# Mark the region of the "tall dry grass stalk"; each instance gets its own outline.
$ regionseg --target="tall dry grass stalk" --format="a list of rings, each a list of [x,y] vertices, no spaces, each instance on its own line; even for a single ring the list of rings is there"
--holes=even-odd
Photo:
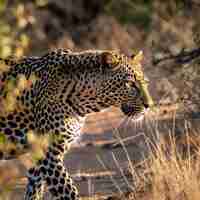
[[[129,165],[129,169],[133,179],[132,183],[127,182],[127,179],[124,177],[123,170],[112,152],[113,158],[121,173],[122,177],[127,185],[127,189],[131,192],[121,195],[123,200],[172,200],[200,200],[200,137],[197,131],[192,130],[191,126],[189,131],[186,124],[183,128],[183,133],[181,136],[177,137],[175,133],[175,127],[173,123],[170,129],[168,134],[161,133],[158,129],[156,124],[153,129],[149,129],[150,133],[149,136],[144,136],[146,141],[146,145],[149,150],[148,156],[140,163],[133,164],[126,148],[126,139],[122,139],[120,136],[119,131],[115,131],[118,140],[126,154]],[[115,177],[111,177],[112,181],[114,182],[117,189],[122,193],[119,186],[115,181]],[[102,165],[103,161],[101,160]]]
[[[155,144],[153,152],[151,151],[149,159],[146,165],[146,168],[149,169],[150,174],[149,179],[151,187],[149,191],[152,199],[161,200],[199,200],[200,198],[200,150],[200,141],[198,135],[197,137],[191,136],[187,133],[185,137],[182,142],[175,139],[174,136],[170,136],[168,142],[164,137],[160,137],[159,142]]]

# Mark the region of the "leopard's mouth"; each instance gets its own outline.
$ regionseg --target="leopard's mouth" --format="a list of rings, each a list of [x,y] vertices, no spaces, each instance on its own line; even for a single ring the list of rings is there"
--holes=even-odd
[[[147,112],[148,109],[149,108],[144,105],[140,105],[136,106],[135,104],[135,106],[128,104],[122,104],[121,106],[121,110],[124,114],[125,115],[129,117],[134,120],[139,120],[143,119],[145,113]]]

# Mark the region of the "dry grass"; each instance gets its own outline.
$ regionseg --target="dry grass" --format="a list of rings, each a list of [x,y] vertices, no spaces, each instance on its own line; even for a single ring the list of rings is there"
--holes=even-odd
[[[125,199],[132,200],[132,199],[141,200],[199,200],[200,194],[200,137],[197,132],[193,131],[192,133],[189,133],[186,126],[185,134],[178,138],[176,138],[175,134],[172,130],[167,136],[164,136],[156,130],[156,138],[154,134],[154,139],[146,138],[146,143],[149,149],[149,156],[139,165],[135,166],[134,167],[127,153],[127,157],[129,161],[130,171],[133,177],[137,183],[134,183],[135,189],[123,195],[120,199]],[[122,140],[119,138],[124,150],[126,151]],[[112,197],[113,200],[117,199],[119,198]]]
[[[183,127],[183,134],[177,138],[173,123],[171,129],[167,135],[162,134],[157,128],[153,130],[149,137],[145,137],[147,147],[149,150],[149,155],[140,163],[136,165],[133,164],[127,150],[124,142],[125,140],[120,138],[120,134],[116,130],[116,135],[119,142],[122,146],[123,151],[125,151],[129,165],[129,169],[133,182],[129,183],[126,177],[114,154],[112,152],[113,159],[120,172],[122,177],[128,188],[129,192],[123,193],[120,187],[112,176],[110,177],[113,183],[119,192],[118,194],[108,198],[105,200],[119,200],[117,199],[137,200],[199,200],[200,194],[200,137],[199,132],[194,130],[192,127],[188,128],[187,122],[185,122],[185,127]],[[106,171],[106,164],[98,157],[99,161]],[[97,198],[89,198],[93,200]],[[102,199],[101,197],[96,199]]]
[[[92,191],[93,185],[87,184],[91,191],[91,197],[82,197],[81,200],[126,200],[179,200],[199,200],[200,194],[200,137],[196,131],[189,130],[186,123],[184,134],[178,137],[176,136],[173,124],[171,129],[167,135],[161,134],[157,128],[151,131],[152,133],[145,137],[147,147],[149,151],[149,156],[144,158],[142,163],[135,165],[133,164],[126,148],[126,139],[120,138],[119,132],[115,132],[118,140],[126,154],[129,165],[129,171],[132,176],[132,182],[128,181],[126,175],[128,174],[124,172],[124,168],[118,163],[118,159],[114,153],[112,153],[113,159],[121,174],[121,176],[126,184],[129,191],[125,193],[115,181],[115,177],[110,176],[112,181],[119,193],[116,195],[111,197],[107,197],[100,195],[95,195]],[[6,196],[10,193],[10,187],[6,187],[1,195]],[[104,169],[107,170],[106,165],[99,157],[97,158]],[[32,149],[38,149],[37,145]],[[36,145],[33,141],[32,146]],[[33,138],[29,141],[35,140]]]
[[[167,141],[161,137],[159,143],[155,145],[154,151],[151,152],[150,158],[146,167],[150,172],[150,183],[151,187],[149,192],[152,199],[161,200],[198,200],[200,196],[200,159],[199,155],[200,151],[200,141],[198,136],[194,137],[187,134],[183,140],[183,143],[179,141],[177,143],[173,136]]]

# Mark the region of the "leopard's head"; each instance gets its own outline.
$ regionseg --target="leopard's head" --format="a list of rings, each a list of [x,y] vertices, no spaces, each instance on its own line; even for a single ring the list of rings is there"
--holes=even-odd
[[[135,56],[130,58],[122,54],[117,53],[112,51],[110,52],[104,52],[102,55],[102,60],[104,67],[105,71],[103,74],[103,81],[98,91],[98,97],[103,103],[114,106],[120,107],[123,113],[128,116],[132,118],[137,119],[141,116],[143,116],[144,112],[153,106],[153,101],[149,93],[148,88],[148,82],[144,75],[141,64],[141,62],[143,55],[141,51]]]
[[[61,106],[63,106],[67,113],[83,116],[86,114],[93,112],[97,112],[105,108],[112,106],[120,107],[124,114],[133,118],[137,118],[142,115],[149,108],[153,106],[153,102],[148,91],[148,83],[144,76],[141,64],[142,52],[133,57],[128,57],[120,53],[113,51],[90,50],[78,53],[76,52],[65,52],[57,53],[55,58],[54,53],[50,58],[54,58],[51,62],[53,67],[49,67],[52,71],[48,73],[50,77],[48,80],[47,91],[48,97],[52,101],[59,102]]]

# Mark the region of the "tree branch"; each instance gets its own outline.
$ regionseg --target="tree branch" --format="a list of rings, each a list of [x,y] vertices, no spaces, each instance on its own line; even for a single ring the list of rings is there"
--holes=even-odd
[[[196,58],[200,57],[200,47],[197,48],[193,49],[189,51],[187,49],[187,51],[183,49],[181,52],[175,55],[173,55],[171,54],[159,59],[154,59],[153,62],[154,65],[157,65],[164,61],[169,60],[175,60],[173,61],[179,64],[183,64],[188,63],[195,59]]]

